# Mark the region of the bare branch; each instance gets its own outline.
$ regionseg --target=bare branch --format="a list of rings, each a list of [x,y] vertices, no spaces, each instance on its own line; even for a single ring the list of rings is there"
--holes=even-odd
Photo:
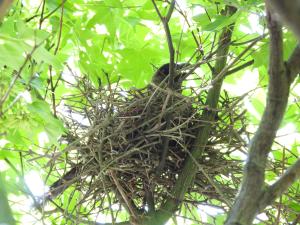
[[[52,106],[53,112],[54,117],[57,117],[56,102],[55,91],[59,81],[61,78],[62,74],[60,74],[60,75],[55,84],[54,84],[53,80],[52,71],[52,65],[50,65],[49,68],[50,79],[49,79],[51,91]],[[57,44],[54,51],[54,55],[56,55],[59,49],[61,40],[62,30],[63,26],[64,8],[64,1],[63,4],[61,6],[61,10],[60,23],[58,37]]]
[[[173,1],[170,3],[170,6],[167,14],[165,18],[166,23],[168,23],[171,18],[173,12],[175,7],[175,0],[171,0]]]
[[[260,38],[256,39],[246,48],[227,66],[222,69],[214,78],[211,82],[211,85],[213,85],[225,77],[228,73],[230,68],[234,66],[248,51],[252,49],[256,43],[264,37],[262,35]]]
[[[265,189],[263,196],[261,199],[259,207],[260,211],[264,209],[267,206],[274,202],[276,198],[282,195],[296,180],[300,178],[300,159],[299,159],[272,185]]]
[[[249,147],[249,153],[248,160],[245,166],[244,175],[241,189],[237,197],[225,224],[229,225],[240,224],[251,224],[256,215],[262,208],[259,204],[264,193],[264,185],[265,177],[264,177],[268,153],[270,152],[275,136],[283,117],[287,105],[289,93],[289,88],[293,75],[290,71],[297,72],[293,66],[290,70],[285,66],[283,58],[283,52],[282,29],[276,17],[269,10],[267,13],[268,26],[270,31],[270,50],[269,77],[270,77],[266,108],[263,115],[258,129]],[[290,60],[292,61],[298,58],[298,50],[295,51]]]
[[[135,205],[133,205],[134,203],[128,199],[128,198],[120,183],[115,175],[113,171],[110,172],[110,173],[113,180],[117,188],[117,189],[122,197],[125,203],[129,210],[130,215],[132,215],[133,219],[137,220],[139,214],[137,210]]]
[[[174,86],[175,68],[175,52],[171,34],[170,29],[168,24],[170,20],[175,7],[175,0],[173,0],[170,4],[168,12],[166,17],[163,17],[160,12],[155,2],[155,0],[151,0],[157,13],[163,25],[166,35],[169,51],[170,60],[169,65],[169,75],[168,86],[171,90]],[[161,157],[159,165],[156,172],[159,175],[165,163],[165,159],[167,155],[169,143],[169,139],[166,137],[164,137],[162,143],[163,141],[163,148]],[[167,123],[166,128],[167,130],[170,126],[170,122],[172,115],[167,113],[166,118],[166,123]]]
[[[232,69],[227,71],[225,75],[226,76],[233,74],[248,67],[249,66],[253,65],[254,64],[254,60],[251,60],[247,62]]]
[[[166,37],[168,45],[170,58],[169,69],[169,76],[168,85],[171,89],[172,88],[174,84],[175,68],[175,52],[174,48],[171,34],[170,30],[169,25],[168,23],[174,10],[175,4],[175,0],[172,1],[166,17],[163,17],[160,12],[155,2],[155,0],[152,0],[152,2],[157,13],[160,19],[163,24],[164,29],[166,34]]]

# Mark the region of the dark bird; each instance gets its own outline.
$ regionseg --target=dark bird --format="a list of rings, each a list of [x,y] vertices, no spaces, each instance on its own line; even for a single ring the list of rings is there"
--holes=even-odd
[[[187,70],[187,68],[191,65],[188,63],[176,63],[175,66],[175,73],[173,79],[173,84],[170,88],[169,83],[170,74],[169,76],[170,64],[168,63],[163,65],[157,70],[153,76],[152,81],[153,84],[159,86],[163,88],[167,88],[168,87],[174,91],[181,93],[182,83],[187,77],[189,74]],[[168,137],[164,136],[161,141],[160,145],[161,153],[160,160],[159,164],[156,169],[156,174],[159,175],[162,171],[165,166],[168,153],[168,150],[171,143]],[[171,125],[171,121],[173,120],[173,115],[170,113],[166,113],[163,119],[162,117],[162,121],[163,120],[165,124],[165,128],[163,129],[170,129]],[[170,98],[172,99],[167,103],[169,104],[173,104],[174,98]]]
[[[173,87],[170,88],[177,91],[180,91],[182,86],[182,83],[186,78],[189,74],[186,70],[185,72],[184,69],[191,65],[188,63],[176,63],[175,66],[175,71]],[[167,63],[158,68],[158,69],[155,73],[152,78],[152,83],[158,86],[159,86],[165,83],[166,84],[168,84],[169,68],[170,64],[168,63]]]

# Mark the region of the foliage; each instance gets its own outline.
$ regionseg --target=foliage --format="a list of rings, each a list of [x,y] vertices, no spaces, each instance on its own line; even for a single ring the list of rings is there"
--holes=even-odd
[[[32,1],[26,0],[15,2],[0,26],[0,148],[0,169],[5,172],[5,186],[14,217],[21,225],[26,220],[42,221],[47,224],[84,224],[88,221],[113,222],[127,221],[130,215],[124,208],[116,208],[116,202],[111,202],[111,194],[106,195],[102,202],[95,202],[96,207],[85,205],[78,207],[80,201],[84,198],[74,185],[64,191],[62,195],[45,206],[45,211],[24,206],[29,202],[38,206],[40,200],[37,196],[26,176],[34,171],[38,173],[48,188],[52,184],[70,169],[66,163],[69,156],[70,143],[63,141],[70,131],[65,117],[68,105],[80,108],[88,100],[80,94],[79,80],[88,79],[95,90],[118,83],[124,90],[141,89],[150,84],[153,73],[159,66],[170,61],[168,41],[162,23],[152,2],[145,0],[114,0]],[[264,17],[265,7],[263,0],[234,0],[230,1],[188,0],[177,2],[173,13],[168,24],[176,54],[175,59],[179,62],[189,62],[195,66],[195,71],[184,84],[188,88],[202,87],[205,92],[220,81],[212,82],[225,68],[221,97],[226,100],[226,95],[234,96],[242,102],[247,118],[246,124],[234,124],[235,129],[246,127],[250,137],[241,136],[244,142],[251,138],[257,128],[265,107],[265,97],[267,92],[269,60],[269,47],[270,38]],[[266,175],[266,184],[272,184],[291,165],[297,160],[299,151],[300,116],[299,111],[299,85],[297,81],[292,85],[290,97],[285,115],[268,159]],[[184,202],[180,207],[180,211],[169,220],[170,224],[184,223],[189,224],[223,224],[231,204],[222,199],[210,199],[198,193],[190,193],[191,202]],[[299,221],[299,182],[295,182],[273,205],[265,210],[255,221],[261,224],[292,223]],[[296,45],[296,39],[291,32],[284,31],[284,58],[288,58]],[[235,179],[240,181],[242,172],[236,176],[230,174],[226,177],[222,174],[212,177],[217,181],[237,190]],[[166,15],[171,7],[167,1],[155,1],[161,14]],[[239,153],[228,156],[228,160],[245,160],[246,154],[246,143]],[[231,38],[226,45],[220,46],[224,32],[235,24]],[[225,13],[227,5],[235,7],[238,11],[230,15]],[[101,206],[109,209],[104,213],[90,210]],[[183,95],[189,95],[191,91],[185,89]],[[80,218],[76,215],[86,215],[86,218]],[[221,52],[228,47],[230,52]],[[31,219],[26,214],[34,215]],[[0,208],[7,206],[3,203]],[[55,213],[48,212],[55,209]],[[229,117],[227,123],[231,123]]]

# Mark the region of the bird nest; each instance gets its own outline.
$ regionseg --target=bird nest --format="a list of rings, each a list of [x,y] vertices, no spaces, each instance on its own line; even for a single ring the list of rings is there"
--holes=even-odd
[[[207,91],[201,91],[190,88],[182,93],[189,93],[185,95],[162,87],[151,85],[143,89],[123,90],[119,84],[111,84],[97,89],[84,79],[76,88],[80,91],[80,95],[72,95],[66,100],[68,112],[62,116],[69,128],[69,132],[63,141],[68,143],[68,147],[63,151],[65,157],[54,157],[57,163],[61,158],[67,166],[61,176],[51,186],[47,198],[52,200],[65,191],[71,190],[80,193],[82,198],[76,203],[88,205],[92,208],[101,208],[102,212],[109,209],[107,202],[111,204],[119,204],[131,212],[131,210],[146,211],[150,208],[157,208],[170,193],[187,159],[191,154],[197,134],[202,127],[212,122],[210,137],[200,160],[194,161],[199,167],[199,171],[194,178],[194,182],[184,200],[186,202],[195,202],[195,196],[188,194],[197,193],[210,199],[216,199],[221,201],[234,198],[239,179],[235,175],[241,173],[241,162],[232,157],[232,153],[243,149],[245,142],[245,117],[240,105],[240,98],[231,98],[224,92],[218,104],[220,109],[215,112],[215,122],[202,121],[201,116],[204,112],[215,111],[205,105]]]

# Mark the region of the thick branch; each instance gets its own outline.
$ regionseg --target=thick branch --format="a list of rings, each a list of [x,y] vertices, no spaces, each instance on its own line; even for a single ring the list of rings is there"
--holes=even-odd
[[[4,0],[0,1],[0,20],[2,20],[2,19],[5,15],[7,11],[10,7],[13,2],[13,0]]]
[[[294,32],[297,35],[299,42],[300,40],[300,0],[266,0],[266,1],[270,8],[272,8],[282,19]]]
[[[241,189],[232,208],[226,223],[228,225],[233,225],[237,224],[244,225],[252,224],[253,219],[259,211],[259,203],[264,192],[264,176],[266,165],[267,157],[273,143],[276,133],[284,114],[288,100],[290,81],[290,73],[286,68],[284,64],[283,57],[282,29],[278,22],[269,11],[267,14],[268,25],[270,32],[270,45],[269,86],[266,107],[258,129],[249,147],[249,153],[248,160],[245,166],[243,179]]]

